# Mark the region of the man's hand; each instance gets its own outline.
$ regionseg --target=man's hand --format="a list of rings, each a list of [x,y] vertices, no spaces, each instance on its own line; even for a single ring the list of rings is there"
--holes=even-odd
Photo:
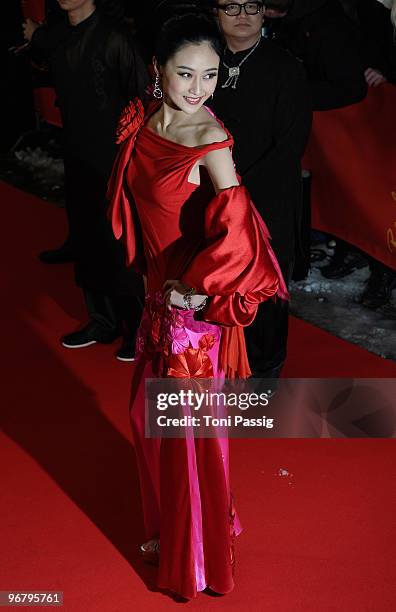
[[[29,18],[27,18],[25,22],[22,24],[23,34],[24,38],[29,42],[31,42],[32,37],[37,28],[40,27],[40,23],[36,22]]]
[[[371,68],[367,68],[364,74],[367,84],[371,87],[376,87],[382,83],[383,83],[387,81],[386,77],[379,71],[375,69]]]

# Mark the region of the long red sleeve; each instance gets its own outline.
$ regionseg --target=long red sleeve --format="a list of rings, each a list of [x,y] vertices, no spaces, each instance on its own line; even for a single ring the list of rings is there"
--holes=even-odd
[[[247,190],[242,186],[236,186],[223,191],[213,198],[207,207],[205,221],[205,246],[196,256],[182,278],[182,282],[196,289],[196,292],[209,295],[211,299],[204,313],[205,320],[225,325],[247,326],[254,320],[258,304],[276,295],[284,299],[289,297],[277,262],[269,243],[269,235],[264,223],[252,205]]]

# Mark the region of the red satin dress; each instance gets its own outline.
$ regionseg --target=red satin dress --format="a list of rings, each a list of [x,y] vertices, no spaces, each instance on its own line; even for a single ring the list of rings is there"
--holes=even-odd
[[[160,538],[160,559],[158,587],[191,599],[207,587],[219,593],[229,593],[233,588],[233,540],[241,529],[233,505],[229,479],[227,440],[214,438],[156,439],[145,438],[145,413],[144,380],[149,377],[205,378],[249,375],[242,327],[253,320],[259,303],[276,295],[287,299],[287,291],[274,255],[268,243],[268,233],[243,186],[233,187],[215,195],[209,177],[201,171],[201,185],[192,184],[188,179],[195,163],[210,151],[232,146],[232,138],[228,133],[225,141],[196,147],[189,147],[169,141],[148,129],[141,101],[135,101],[125,111],[119,129],[120,150],[109,186],[110,214],[115,235],[119,238],[123,235],[129,260],[148,276],[146,303],[137,341],[138,358],[133,376],[131,406],[131,420],[140,480],[146,539]],[[209,297],[209,305],[197,316],[194,312],[165,307],[162,289],[164,281],[176,278]]]

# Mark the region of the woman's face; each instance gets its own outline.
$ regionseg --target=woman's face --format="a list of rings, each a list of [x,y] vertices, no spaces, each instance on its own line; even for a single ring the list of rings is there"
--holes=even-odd
[[[180,48],[167,62],[161,69],[162,85],[165,102],[171,106],[190,114],[195,113],[213,93],[216,87],[219,64],[219,57],[212,47],[207,41],[199,44],[188,44]]]

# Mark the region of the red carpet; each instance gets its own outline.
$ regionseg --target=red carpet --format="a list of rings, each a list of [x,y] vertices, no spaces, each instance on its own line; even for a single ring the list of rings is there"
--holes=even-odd
[[[115,346],[96,346],[76,352],[61,348],[58,337],[76,327],[84,316],[80,294],[73,286],[71,266],[44,266],[36,259],[39,250],[59,244],[63,238],[63,212],[34,197],[0,183],[0,195],[3,214],[2,257],[2,362],[3,388],[1,414],[0,590],[64,590],[66,612],[118,612],[175,609],[181,605],[154,591],[156,569],[144,566],[136,554],[142,531],[134,457],[130,440],[128,405],[130,366],[114,360]],[[232,476],[234,493],[245,530],[237,542],[236,590],[228,596],[214,599],[204,594],[185,606],[199,610],[249,610],[265,612],[388,612],[395,609],[396,575],[394,556],[396,540],[394,463],[396,456],[394,440],[236,440],[232,442]],[[300,321],[292,319],[287,376],[396,376],[396,366]],[[278,476],[279,468],[289,471],[289,476]]]

